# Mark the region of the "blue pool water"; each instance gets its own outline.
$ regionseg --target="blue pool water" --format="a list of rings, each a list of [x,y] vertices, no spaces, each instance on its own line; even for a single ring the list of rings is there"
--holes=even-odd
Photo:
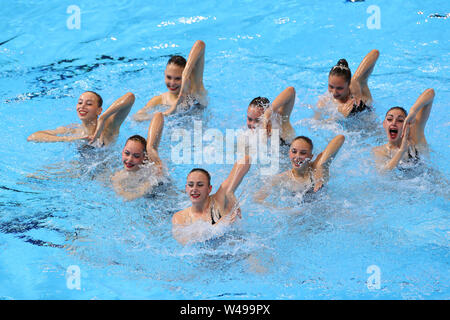
[[[0,137],[0,299],[449,299],[449,285],[449,126],[449,74],[450,59],[448,1],[369,1],[353,3],[341,0],[197,2],[179,0],[167,3],[140,1],[110,1],[105,3],[48,1],[44,2],[22,1],[4,3],[0,15]],[[183,248],[171,236],[171,215],[189,204],[183,190],[186,174],[194,165],[171,165],[171,131],[178,127],[190,128],[193,117],[203,121],[203,128],[240,129],[245,123],[245,110],[252,97],[265,96],[272,100],[287,86],[295,86],[297,97],[291,119],[297,134],[311,136],[318,154],[335,134],[344,134],[347,140],[333,163],[330,183],[316,202],[299,204],[281,193],[279,206],[290,204],[291,210],[268,209],[251,201],[254,190],[263,182],[254,165],[236,193],[241,196],[243,219],[223,236]],[[120,151],[128,135],[145,134],[149,122],[137,123],[128,118],[123,124],[117,143],[103,150],[87,151],[79,143],[36,144],[25,141],[32,132],[78,122],[74,102],[84,90],[94,90],[102,94],[106,106],[129,90],[137,96],[130,117],[154,95],[164,92],[163,71],[170,54],[186,55],[197,38],[206,42],[204,83],[209,93],[209,106],[203,113],[167,121],[160,147],[161,157],[167,164],[172,183],[167,199],[159,195],[126,203],[111,190],[107,174],[120,168]],[[436,96],[425,133],[431,149],[427,170],[411,178],[395,175],[379,176],[372,167],[371,148],[386,141],[380,124],[387,109],[395,104],[409,108],[426,88],[434,88]],[[341,58],[346,58],[353,72],[365,54],[376,47],[381,54],[369,83],[374,98],[375,116],[346,121],[327,122],[312,120],[313,106],[326,90],[328,70]],[[213,192],[229,173],[231,165],[203,165],[213,173]],[[70,289],[65,278],[68,266],[80,267],[80,290]],[[68,5],[78,5],[81,15],[80,29],[68,29]],[[379,7],[380,29],[368,29],[371,4]],[[379,270],[380,287],[369,289],[366,281],[375,274],[366,270],[374,264]],[[280,170],[287,168],[283,160]]]

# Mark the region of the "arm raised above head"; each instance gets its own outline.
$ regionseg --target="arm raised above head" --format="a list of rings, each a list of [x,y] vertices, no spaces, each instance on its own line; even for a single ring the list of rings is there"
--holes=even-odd
[[[407,117],[404,123],[404,128],[407,124],[411,124],[410,138],[414,144],[426,144],[424,132],[425,126],[430,114],[435,95],[435,91],[430,88],[424,91],[418,98],[411,108]]]
[[[377,49],[373,49],[365,56],[359,65],[352,78],[352,82],[357,81],[355,82],[363,83],[367,82],[368,79],[371,74],[378,59],[380,54],[378,50]]]
[[[296,92],[294,87],[290,86],[283,90],[275,99],[272,103],[272,106],[266,110],[264,116],[266,119],[270,119],[272,112],[278,113],[280,116],[289,118],[293,108],[295,100]]]
[[[345,140],[345,135],[338,135],[332,139],[327,146],[324,151],[320,153],[312,165],[315,184],[314,189],[315,192],[319,190],[324,185],[322,184],[327,182],[329,178],[329,166],[332,160],[335,156],[342,146]]]
[[[251,160],[250,156],[246,155],[235,163],[229,175],[225,181],[221,185],[219,189],[223,189],[227,193],[234,193],[237,188],[238,188],[244,177],[248,172],[250,168],[251,164],[250,165]]]
[[[186,65],[183,71],[183,80],[190,79],[191,90],[190,90],[196,91],[192,93],[197,93],[204,90],[203,83],[204,62],[205,48],[205,43],[201,40],[197,40],[194,44],[190,51]]]
[[[91,142],[98,138],[102,135],[105,136],[108,143],[112,140],[118,135],[120,127],[123,122],[129,113],[135,101],[135,97],[133,93],[129,92],[122,96],[112,103],[110,107],[99,117],[97,125],[96,131],[91,139],[90,138]]]
[[[162,166],[162,162],[159,157],[158,150],[159,145],[162,135],[164,124],[164,118],[163,113],[159,112],[155,113],[151,122],[148,129],[147,140],[147,144],[146,148],[149,161],[153,162],[160,167]]]
[[[335,137],[329,142],[327,146],[322,153],[319,154],[319,155],[316,159],[313,164],[313,167],[324,166],[328,165],[340,149],[343,144],[345,140],[345,136],[341,134]]]

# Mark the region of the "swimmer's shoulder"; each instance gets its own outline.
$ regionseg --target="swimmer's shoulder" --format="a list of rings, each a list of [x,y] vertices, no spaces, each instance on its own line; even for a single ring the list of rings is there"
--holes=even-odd
[[[177,225],[181,225],[186,224],[187,218],[187,213],[189,208],[185,208],[187,209],[184,209],[175,213],[172,217],[172,224]]]
[[[386,145],[380,145],[382,146],[377,146],[373,148],[372,147],[372,151],[375,156],[382,157],[386,157],[387,155],[387,150],[385,146]]]

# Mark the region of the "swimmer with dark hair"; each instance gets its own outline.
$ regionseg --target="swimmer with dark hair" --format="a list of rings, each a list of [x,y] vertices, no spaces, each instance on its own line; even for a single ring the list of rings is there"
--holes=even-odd
[[[147,140],[139,135],[134,135],[127,140],[122,152],[122,157],[123,169],[115,173],[111,178],[112,185],[116,193],[128,200],[132,200],[151,193],[154,186],[159,184],[163,175],[163,164],[158,153],[158,148],[162,134],[164,122],[164,117],[160,111],[154,115],[148,129]]]
[[[338,135],[332,139],[324,150],[313,160],[313,143],[308,137],[302,136],[298,136],[292,142],[289,151],[289,157],[292,165],[291,169],[273,177],[255,194],[254,199],[262,204],[272,191],[273,187],[282,185],[292,192],[304,194],[318,192],[329,179],[329,166],[345,141],[344,135]]]
[[[149,100],[146,105],[133,116],[133,119],[137,121],[145,121],[151,118],[149,111],[159,105],[166,105],[170,107],[162,113],[165,117],[179,111],[185,111],[195,105],[207,106],[207,100],[206,98],[207,94],[203,84],[203,79],[205,47],[205,43],[198,39],[194,44],[189,54],[187,62],[182,56],[172,56],[168,62],[164,74],[165,83],[168,91]]]
[[[341,58],[336,65],[330,70],[328,78],[328,92],[332,95],[331,102],[337,104],[337,110],[345,117],[365,110],[370,108],[372,103],[372,96],[368,86],[368,79],[374,68],[379,55],[379,51],[375,49],[367,54],[361,62],[353,76],[352,76],[346,60]],[[325,97],[320,99],[317,105],[319,109],[324,107],[324,106],[331,101],[329,97]]]
[[[121,125],[129,113],[135,100],[135,96],[131,93],[127,93],[115,101],[101,116],[103,100],[98,94],[92,91],[85,91],[79,98],[76,108],[77,114],[82,123],[79,125],[74,124],[66,126],[62,126],[52,130],[39,131],[30,135],[27,140],[37,142],[67,142],[84,139],[88,140],[91,144],[95,142],[98,146],[105,146],[110,144],[116,140]]]
[[[258,97],[252,100],[249,105],[247,111],[247,128],[253,130],[259,128],[264,128],[267,132],[268,136],[270,136],[274,127],[279,129],[279,135],[282,142],[289,144],[295,136],[295,131],[290,122],[290,116],[294,105],[296,93],[294,87],[288,87],[280,93],[272,103],[265,97]]]
[[[197,228],[190,228],[195,222],[203,222],[210,226],[218,226],[233,223],[237,217],[241,217],[241,213],[238,202],[234,194],[236,190],[249,170],[251,161],[249,156],[246,156],[242,159],[237,161],[234,165],[228,177],[220,186],[218,190],[215,194],[211,195],[212,187],[210,183],[211,179],[210,175],[206,170],[198,168],[193,169],[188,175],[185,190],[189,196],[192,206],[175,213],[172,218],[172,232],[175,239],[182,244],[189,242],[203,241],[201,231]]]
[[[428,147],[424,132],[425,126],[430,114],[435,94],[434,89],[426,89],[418,98],[411,108],[409,114],[401,107],[393,107],[387,111],[383,124],[388,140],[387,144],[373,148],[377,168],[383,172],[389,171],[405,163],[412,162],[416,162],[420,159],[420,155],[428,152]]]

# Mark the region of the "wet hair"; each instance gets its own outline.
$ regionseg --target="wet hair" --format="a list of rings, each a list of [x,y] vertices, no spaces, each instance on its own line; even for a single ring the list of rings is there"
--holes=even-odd
[[[191,170],[188,175],[194,172],[200,172],[204,173],[207,177],[208,183],[208,185],[212,185],[210,183],[211,181],[211,177],[209,173],[209,172],[204,169],[200,168],[195,168]]]
[[[311,148],[311,152],[313,149],[313,143],[311,139],[305,136],[298,136],[292,140],[291,145],[296,141],[298,140],[302,140],[309,144]]]
[[[389,112],[393,110],[398,110],[402,111],[405,115],[406,118],[408,114],[406,110],[402,107],[398,106],[395,106],[391,108],[386,112],[385,118]]]
[[[351,79],[351,72],[348,66],[348,62],[344,59],[340,59],[334,67],[330,70],[329,75],[330,76],[334,75],[343,77],[346,81],[348,83],[350,83]]]
[[[93,91],[84,91],[86,92],[94,94],[97,98],[98,106],[101,107],[102,107],[103,101],[103,100],[99,94]]]
[[[133,141],[140,142],[143,146],[143,150],[145,154],[146,150],[147,143],[146,139],[139,135],[133,135],[127,139],[126,144],[129,141]]]
[[[183,68],[185,67],[187,62],[185,58],[181,56],[177,55],[175,55],[171,57],[168,62],[167,65],[172,64],[174,64]]]
[[[258,108],[262,108],[264,111],[268,109],[270,105],[270,101],[268,98],[264,97],[256,97],[250,102],[249,106],[253,106]]]

